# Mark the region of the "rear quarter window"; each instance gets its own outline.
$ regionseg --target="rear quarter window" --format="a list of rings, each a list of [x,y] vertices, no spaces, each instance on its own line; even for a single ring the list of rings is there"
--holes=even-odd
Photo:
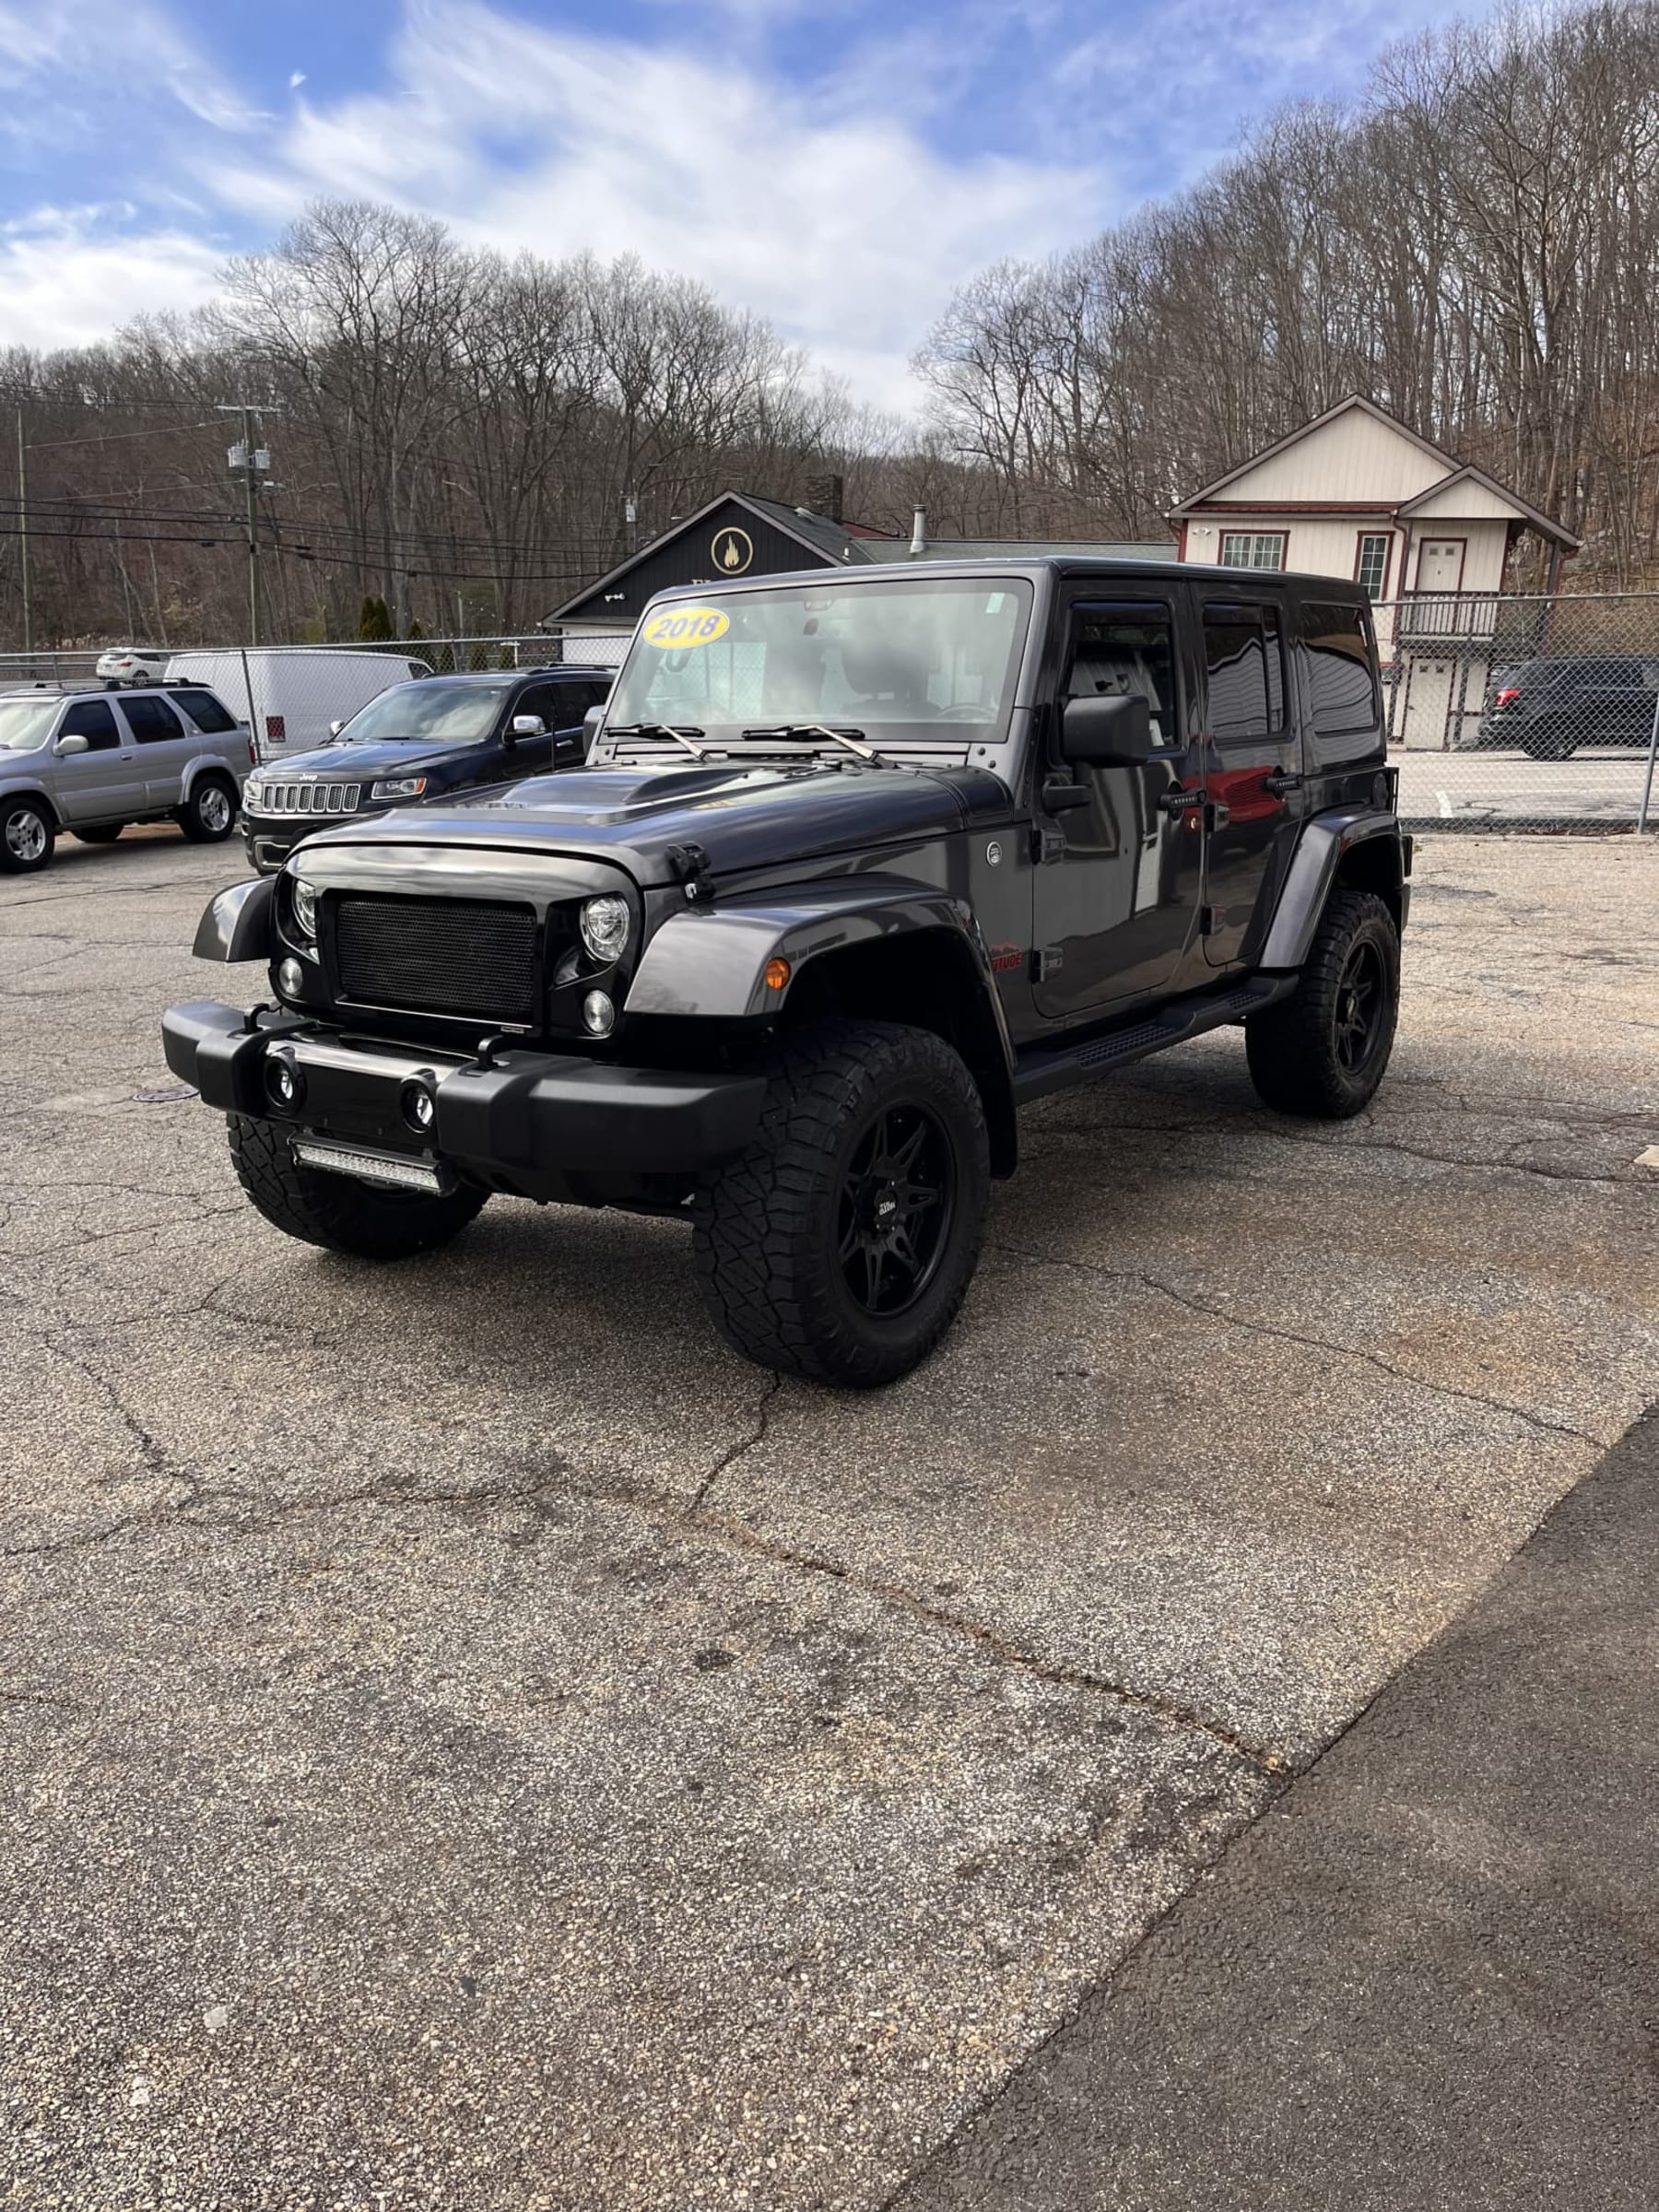
[[[189,716],[198,730],[204,734],[214,735],[233,732],[237,726],[235,720],[213,693],[204,689],[175,689],[171,696]]]
[[[1298,643],[1305,701],[1307,734],[1315,764],[1339,764],[1380,755],[1383,749],[1381,704],[1376,679],[1369,615],[1358,606],[1311,601],[1302,604],[1298,620]]]

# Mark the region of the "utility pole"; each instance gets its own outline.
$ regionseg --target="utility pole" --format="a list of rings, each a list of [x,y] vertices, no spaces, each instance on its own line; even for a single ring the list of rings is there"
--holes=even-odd
[[[23,651],[27,653],[32,650],[31,600],[28,523],[27,448],[25,439],[23,406],[19,403],[17,409],[18,486],[19,549]]]
[[[246,526],[249,565],[249,644],[255,647],[260,641],[261,598],[260,582],[260,547],[258,505],[261,475],[269,468],[269,452],[254,445],[254,418],[256,412],[265,412],[245,402],[219,404],[216,411],[241,416],[242,435],[241,443],[230,448],[227,458],[231,472],[244,474],[246,497]]]

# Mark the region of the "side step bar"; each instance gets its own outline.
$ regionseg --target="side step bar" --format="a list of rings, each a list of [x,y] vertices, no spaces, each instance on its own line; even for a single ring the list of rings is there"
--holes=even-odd
[[[1193,997],[1170,1006],[1158,1017],[1134,1022],[1073,1045],[1036,1050],[1021,1057],[1013,1074],[1015,1103],[1024,1104],[1077,1081],[1104,1074],[1188,1041],[1213,1029],[1242,1020],[1288,995],[1297,987],[1298,973],[1260,975],[1219,994]]]

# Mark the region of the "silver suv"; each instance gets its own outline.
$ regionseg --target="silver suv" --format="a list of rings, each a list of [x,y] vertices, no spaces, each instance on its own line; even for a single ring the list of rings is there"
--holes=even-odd
[[[60,829],[88,843],[112,842],[130,823],[171,818],[194,842],[228,839],[236,824],[242,784],[254,759],[252,734],[205,685],[68,693],[45,687],[0,696],[0,873],[33,872],[50,865]]]

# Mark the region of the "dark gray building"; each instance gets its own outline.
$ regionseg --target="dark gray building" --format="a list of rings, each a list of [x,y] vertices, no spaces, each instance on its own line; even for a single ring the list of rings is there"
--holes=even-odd
[[[1177,549],[1173,538],[1147,544],[932,538],[919,512],[910,541],[844,522],[838,517],[747,493],[726,491],[547,615],[545,623],[576,629],[629,632],[653,594],[671,586],[707,584],[719,579],[901,561],[1072,552],[1092,556],[1173,560]],[[831,478],[823,488],[839,507],[839,481]]]

